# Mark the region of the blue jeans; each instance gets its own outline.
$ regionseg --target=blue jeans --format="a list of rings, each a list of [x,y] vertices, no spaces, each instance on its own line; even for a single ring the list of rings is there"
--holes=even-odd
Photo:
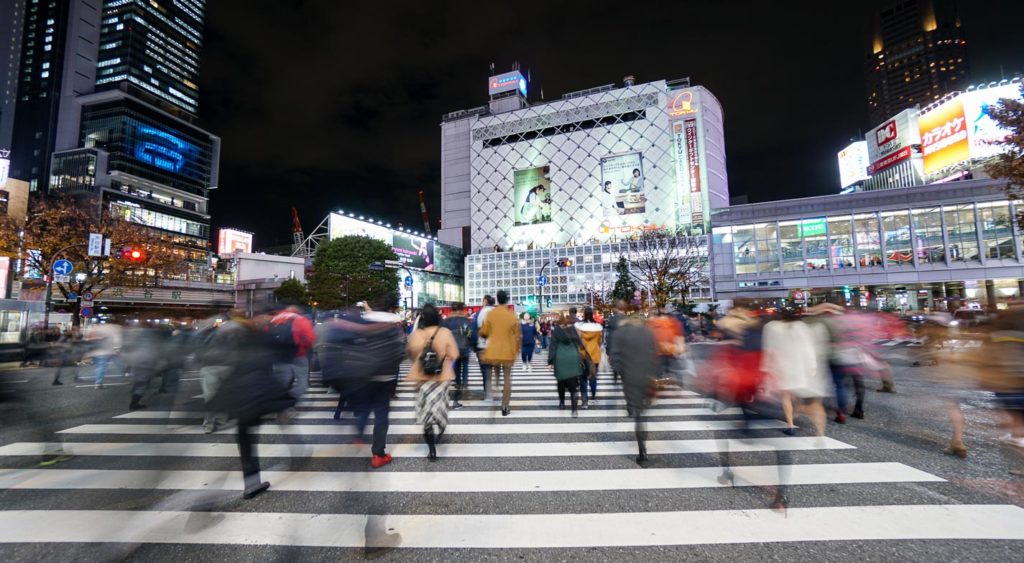
[[[542,349],[547,349],[549,344],[548,341],[548,336],[543,334],[541,336],[541,343]]]
[[[107,368],[113,356],[110,355],[93,356],[93,362],[95,366],[94,377],[95,375],[95,383],[98,385],[102,384],[106,373]]]
[[[468,385],[469,363],[468,352],[466,355],[461,357],[455,361],[454,369],[455,375],[455,389],[453,393],[453,401],[460,401],[463,389]]]

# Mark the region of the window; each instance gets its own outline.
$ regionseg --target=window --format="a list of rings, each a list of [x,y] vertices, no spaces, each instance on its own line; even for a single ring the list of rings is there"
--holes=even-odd
[[[826,219],[823,217],[812,219],[806,219],[801,222],[801,234],[804,240],[805,250],[808,269],[813,270],[827,269],[829,253],[828,250]]]
[[[804,267],[804,257],[802,241],[800,235],[800,226],[798,221],[787,221],[779,223],[779,227],[780,243],[783,261],[783,271],[787,272],[794,271],[803,271]]]
[[[912,250],[910,230],[910,220],[909,211],[885,212],[881,214],[886,250],[886,263],[890,266],[898,266],[912,263]]]
[[[974,208],[970,203],[965,205],[949,206],[943,209],[949,243],[948,254],[950,262],[979,261],[978,244]]]
[[[779,252],[778,231],[776,223],[765,223],[755,225],[756,251],[759,273],[772,272],[777,272],[780,270],[779,261]]]
[[[977,211],[983,234],[985,258],[990,260],[1005,259],[1016,259],[1016,254],[1013,241],[1012,218],[1008,202],[993,202],[977,204]]]
[[[837,269],[854,268],[855,264],[851,217],[846,215],[845,217],[830,217],[828,220],[828,229],[829,233],[832,265],[832,269]]]
[[[752,224],[733,227],[733,245],[735,265],[737,274],[751,274],[756,273],[756,264],[757,258],[755,253],[754,232]]]
[[[914,237],[918,263],[945,263],[945,255],[942,228],[942,219],[939,207],[928,209],[913,209]]]
[[[875,214],[854,215],[855,233],[857,250],[861,267],[875,267],[882,266],[881,250],[879,228],[879,217]]]

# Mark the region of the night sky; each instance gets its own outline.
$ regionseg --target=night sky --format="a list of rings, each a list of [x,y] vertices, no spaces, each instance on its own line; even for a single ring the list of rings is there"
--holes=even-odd
[[[867,118],[863,64],[869,43],[872,2],[853,1],[651,2],[371,2],[312,0],[215,0],[209,3],[202,65],[200,125],[222,138],[219,190],[210,193],[214,227],[229,226],[255,232],[257,248],[290,242],[290,207],[296,206],[308,234],[330,210],[340,208],[421,229],[416,192],[425,189],[431,221],[440,220],[440,118],[446,112],[484,105],[490,63],[501,73],[517,61],[532,77],[530,102],[559,99],[563,93],[620,81],[629,73],[639,82],[686,77],[714,92],[724,107],[730,193],[764,201],[838,192],[836,152],[873,125]],[[1001,64],[1007,78],[1024,69],[1024,45],[1018,32],[1024,5],[1021,1],[959,2],[967,37],[973,83],[999,79]]]

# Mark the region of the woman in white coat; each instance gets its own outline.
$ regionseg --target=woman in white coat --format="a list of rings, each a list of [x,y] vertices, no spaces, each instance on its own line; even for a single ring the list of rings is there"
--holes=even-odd
[[[783,311],[781,320],[770,321],[764,328],[763,343],[762,369],[772,378],[779,391],[787,426],[785,433],[792,435],[794,431],[794,408],[810,417],[818,436],[824,436],[826,420],[823,399],[828,393],[828,372],[826,347],[828,342],[827,329],[820,323],[809,324],[799,319],[794,311]]]

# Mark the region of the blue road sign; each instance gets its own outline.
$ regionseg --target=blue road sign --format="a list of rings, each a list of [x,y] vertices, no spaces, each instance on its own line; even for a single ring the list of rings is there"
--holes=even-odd
[[[93,299],[93,293],[90,291],[84,291],[82,295],[82,299],[85,301],[92,301]]]
[[[405,287],[411,287],[414,285],[414,281],[412,276],[406,276],[404,280],[404,283]]]
[[[545,275],[541,275],[540,277],[539,275],[537,282],[539,286],[542,286],[546,285],[547,279]]]
[[[77,299],[78,295],[74,292],[70,292],[66,295],[66,299],[69,301],[73,301]]]
[[[56,261],[53,266],[53,273],[60,275],[69,275],[73,272],[74,267],[71,261],[65,259],[61,259]]]
[[[92,316],[93,312],[93,309],[89,307],[84,307],[80,309],[80,315],[83,317],[88,317]]]

